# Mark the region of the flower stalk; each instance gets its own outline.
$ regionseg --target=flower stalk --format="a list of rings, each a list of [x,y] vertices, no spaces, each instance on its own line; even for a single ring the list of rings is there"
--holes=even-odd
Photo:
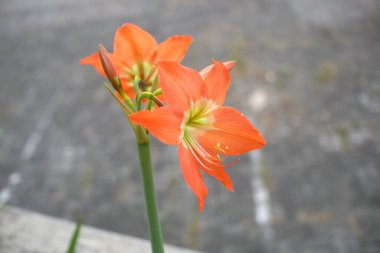
[[[149,135],[145,129],[140,126],[130,122],[135,133],[138,146],[142,183],[144,193],[148,223],[148,228],[150,236],[152,252],[155,253],[164,253],[162,234],[161,229],[154,186],[154,182],[149,143]],[[126,104],[118,97],[109,85],[105,83],[107,89],[119,103],[123,109],[127,117],[134,111],[134,106],[131,100],[124,92],[121,88],[121,84],[120,79],[110,59],[109,58],[107,50],[101,45],[99,45],[99,56],[104,71],[114,90],[119,94]],[[135,79],[135,90],[137,105],[137,109],[141,110],[142,99],[147,98],[152,100],[157,103],[154,94],[149,92],[144,92],[140,93],[138,86],[139,82],[141,82],[137,76]]]
[[[141,169],[141,176],[145,199],[147,218],[148,216],[148,221],[152,253],[164,253],[163,240],[159,218],[159,214],[157,206],[157,202],[155,194],[153,173],[151,160],[150,149],[150,145],[149,141],[147,142],[138,144],[139,157]]]

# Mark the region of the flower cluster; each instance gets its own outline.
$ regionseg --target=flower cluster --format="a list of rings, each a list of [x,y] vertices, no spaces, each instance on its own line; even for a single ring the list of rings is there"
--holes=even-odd
[[[181,169],[186,182],[198,199],[200,211],[204,206],[204,202],[207,195],[207,188],[203,179],[202,172],[219,180],[228,190],[233,191],[232,181],[225,170],[238,160],[226,164],[225,159],[229,156],[237,156],[255,149],[262,148],[266,143],[263,137],[240,111],[223,105],[231,80],[229,72],[233,67],[235,62],[231,61],[223,63],[213,60],[213,64],[198,72],[190,68],[180,65],[192,40],[191,36],[173,36],[158,45],[151,35],[136,25],[125,24],[116,30],[114,42],[114,52],[109,54],[104,47],[99,46],[99,52],[91,55],[81,60],[81,64],[88,64],[93,66],[100,74],[108,79],[113,88],[106,86],[125,111],[137,136],[139,142],[148,141],[148,132],[165,144],[177,146]]]

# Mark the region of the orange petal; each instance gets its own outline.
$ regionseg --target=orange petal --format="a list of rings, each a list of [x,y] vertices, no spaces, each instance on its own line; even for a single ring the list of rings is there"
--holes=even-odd
[[[127,64],[120,56],[113,53],[109,53],[108,56],[111,61],[114,68],[118,76],[120,77],[120,75],[128,69],[128,65]],[[100,61],[100,58],[99,59]]]
[[[213,68],[214,64],[210,64],[212,65],[209,65],[204,68],[199,72],[202,77],[205,78],[208,73],[209,73],[212,68]],[[226,70],[231,71],[235,65],[236,63],[236,61],[225,61],[227,62],[223,62],[223,65],[228,69]]]
[[[222,154],[231,155],[239,155],[248,152],[252,150],[261,148],[266,145],[266,141],[259,132],[248,120],[243,114],[234,108],[221,106],[214,111],[214,130],[210,130],[200,137],[199,138],[202,143],[207,143],[208,146],[217,146],[224,151]]]
[[[231,180],[229,175],[225,172],[224,168],[217,170],[202,170],[209,175],[214,177],[224,185],[228,190],[232,192],[234,191],[233,186],[233,184]]]
[[[158,66],[158,78],[159,82],[164,94],[165,100],[169,105],[175,105],[180,107],[184,110],[188,109],[190,105],[191,100],[196,101],[201,97],[206,95],[205,85],[203,80],[200,76],[198,72],[190,68],[185,67],[177,63],[173,62],[166,61],[162,61],[157,64]]]
[[[118,28],[115,34],[114,43],[114,53],[119,55],[126,61],[130,64],[132,64],[140,60],[148,60],[148,58],[155,49],[157,45],[156,41],[149,33],[145,31],[140,27],[133,24],[124,24],[122,27]]]
[[[157,52],[155,56],[155,61],[174,61],[179,63],[184,57],[189,47],[189,46],[192,42],[192,37],[190,36],[176,35],[177,36],[172,36],[167,39],[158,45]]]
[[[179,145],[179,149],[178,150],[179,154],[180,166],[185,180],[188,185],[195,195],[197,196],[199,205],[199,211],[202,211],[204,207],[204,202],[208,192],[208,190],[203,180],[202,173],[201,175],[200,167],[193,156],[192,153],[187,150],[183,145]]]
[[[228,190],[233,191],[233,184],[231,180],[229,175],[225,171],[222,162],[218,156],[218,153],[215,147],[216,143],[208,141],[208,139],[200,138],[198,136],[198,140],[202,148],[203,154],[209,157],[204,157],[199,153],[195,150],[192,153],[196,155],[197,160],[204,172],[220,181]]]
[[[206,76],[205,79],[206,84],[208,93],[208,97],[215,101],[216,104],[221,105],[223,104],[229,85],[231,80],[230,75],[227,69],[222,63],[215,61],[214,60],[214,65]]]
[[[97,53],[95,53],[91,55],[84,58],[80,60],[80,64],[83,65],[90,65],[94,67],[103,77],[107,77],[106,76],[101,63],[99,54]]]
[[[129,80],[126,80],[128,81],[121,79],[122,87],[122,89],[127,95],[129,97],[132,99],[136,98],[135,97],[135,92],[133,91],[135,91],[132,82],[131,84]]]
[[[181,125],[183,118],[183,112],[180,112],[175,108],[167,106],[150,111],[146,110],[137,112],[129,116],[129,119],[133,122],[140,125],[145,128],[154,136],[162,142],[166,144],[173,145],[179,144],[179,140],[181,133]]]

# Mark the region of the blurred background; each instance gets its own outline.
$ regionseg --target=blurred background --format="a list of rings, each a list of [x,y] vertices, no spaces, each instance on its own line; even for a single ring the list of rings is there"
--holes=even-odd
[[[213,0],[106,1],[94,0],[0,0],[0,202],[71,220],[84,213],[85,224],[147,239],[144,208],[134,136],[120,108],[103,86],[103,80],[91,67],[79,65],[79,59],[96,51],[100,42],[112,51],[113,36],[117,27],[127,22],[136,24],[149,31],[159,42],[174,34],[191,34],[194,41],[183,63],[199,70],[209,64],[212,57],[221,60],[237,60],[226,104],[237,108],[246,114],[267,139],[269,145],[262,150],[242,156],[240,162],[228,170],[234,182],[235,193],[230,193],[217,181],[208,177],[209,194],[204,212],[199,214],[196,199],[184,182],[179,167],[176,148],[153,141],[152,148],[158,198],[165,242],[207,252],[269,252],[292,253],[296,252],[367,253],[380,253],[380,2],[376,0]]]

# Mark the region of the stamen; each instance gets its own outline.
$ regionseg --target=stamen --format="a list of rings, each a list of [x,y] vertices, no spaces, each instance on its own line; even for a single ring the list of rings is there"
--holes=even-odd
[[[203,169],[213,171],[226,167],[230,167],[237,163],[240,159],[238,158],[226,165],[222,165],[225,159],[226,150],[230,147],[221,145],[218,141],[214,148],[201,145],[197,138],[209,130],[214,128],[213,124],[214,120],[212,113],[218,106],[211,100],[204,98],[202,98],[195,102],[191,101],[190,109],[184,114],[184,118],[181,126],[182,132],[180,139],[182,143],[192,154]]]
[[[222,166],[220,162],[216,157],[212,155],[206,150],[200,144],[189,132],[188,130],[185,130],[183,140],[183,142],[185,145],[190,151],[196,159],[202,168],[203,168],[211,171],[216,169],[214,168],[209,167],[213,165],[216,166]]]
[[[218,142],[216,146],[215,147],[216,151],[219,152],[220,153],[218,154],[217,155],[218,157],[221,161],[222,163],[227,157],[225,155],[226,152],[220,147],[222,145]],[[239,159],[241,158],[238,158],[234,159],[231,163],[224,165],[222,165],[226,168],[230,167],[234,165],[241,160]],[[228,150],[230,148],[227,146],[224,147]],[[223,153],[223,154],[219,154],[221,153]]]
[[[225,154],[225,150],[224,150],[220,147],[220,143],[218,142],[216,146],[215,147],[215,148],[217,152],[221,152],[221,153]],[[226,149],[228,149],[228,146],[226,146]]]

